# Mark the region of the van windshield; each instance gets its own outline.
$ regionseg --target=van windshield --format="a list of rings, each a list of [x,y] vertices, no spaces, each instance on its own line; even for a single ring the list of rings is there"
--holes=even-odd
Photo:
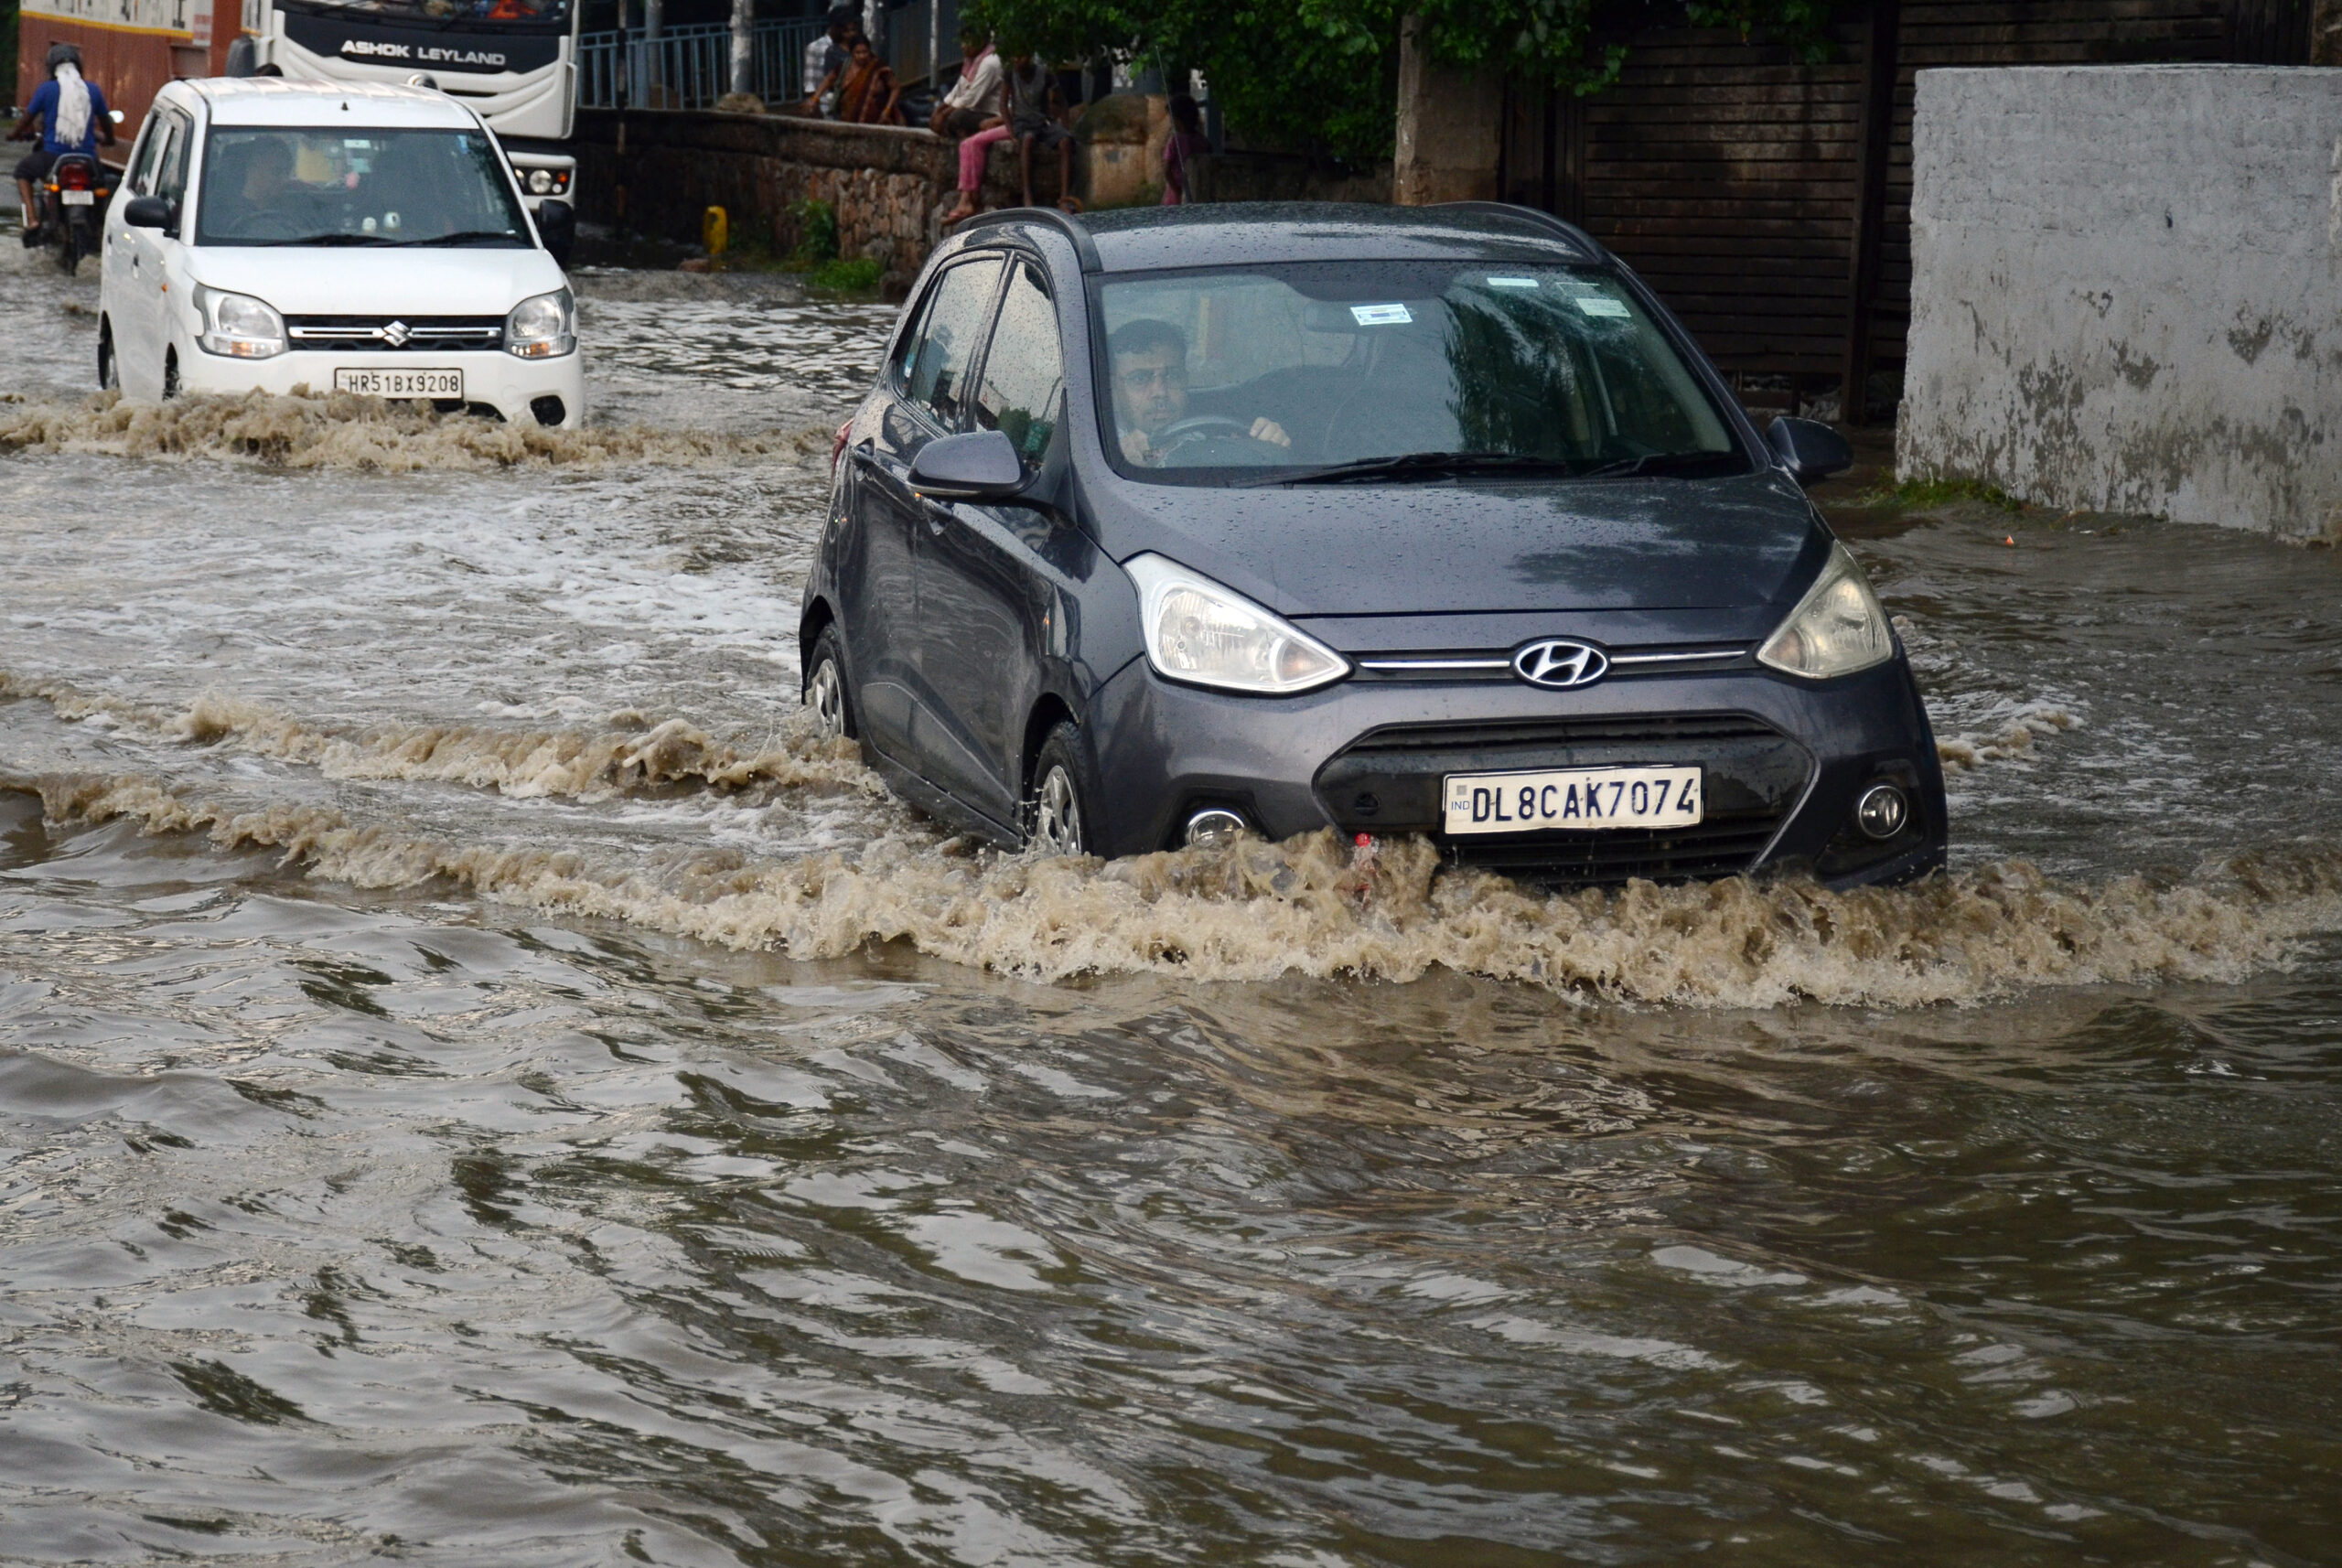
[[[496,149],[480,131],[215,127],[207,144],[198,214],[197,244],[228,246],[371,245],[532,247],[533,240]]]
[[[1132,478],[1189,485],[1307,478],[1346,468],[1383,471],[1400,458],[1427,473],[1460,468],[1574,475],[1616,472],[1684,474],[1744,472],[1750,465],[1714,399],[1627,286],[1605,270],[1562,266],[1351,262],[1155,274],[1105,283],[1099,293],[1108,349],[1102,420],[1117,467]]]

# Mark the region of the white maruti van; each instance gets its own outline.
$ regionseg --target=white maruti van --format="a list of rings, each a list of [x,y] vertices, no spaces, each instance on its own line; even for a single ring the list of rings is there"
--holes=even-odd
[[[105,222],[99,370],[102,383],[138,398],[306,387],[413,400],[547,425],[577,425],[586,413],[573,296],[548,242],[565,248],[573,218],[565,203],[547,201],[533,221],[499,145],[476,114],[455,99],[422,87],[341,85],[250,78],[174,81],[156,96]]]

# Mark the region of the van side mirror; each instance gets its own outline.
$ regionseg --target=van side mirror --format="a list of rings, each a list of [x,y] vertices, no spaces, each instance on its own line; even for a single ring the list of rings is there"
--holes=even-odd
[[[919,495],[934,499],[997,502],[1011,499],[1026,488],[1027,476],[1012,439],[1001,431],[988,430],[945,436],[928,443],[914,458],[909,470],[909,485]]]
[[[568,201],[548,199],[540,202],[535,211],[535,221],[540,237],[556,263],[565,267],[575,243],[575,218],[574,209]]]
[[[124,222],[129,226],[160,230],[169,228],[172,220],[171,205],[164,197],[149,195],[134,198],[124,209]]]
[[[1844,437],[1828,425],[1812,420],[1783,416],[1776,418],[1767,429],[1767,442],[1799,484],[1808,487],[1846,470],[1853,465],[1853,452]]]

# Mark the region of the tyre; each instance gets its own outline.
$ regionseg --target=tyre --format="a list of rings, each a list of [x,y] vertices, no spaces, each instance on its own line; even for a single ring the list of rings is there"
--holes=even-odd
[[[112,337],[110,322],[102,320],[98,356],[99,379],[102,390],[120,392],[121,385],[119,368]]]
[[[852,710],[838,631],[834,625],[824,628],[816,639],[809,661],[803,694],[804,703],[814,712],[821,732],[827,736],[850,739],[858,737],[858,728]]]
[[[167,350],[163,372],[162,399],[168,400],[177,397],[181,392],[178,364],[175,349]]]
[[[1034,762],[1026,809],[1026,848],[1055,856],[1094,854],[1099,841],[1095,771],[1080,732],[1073,724],[1061,722],[1049,732]]]

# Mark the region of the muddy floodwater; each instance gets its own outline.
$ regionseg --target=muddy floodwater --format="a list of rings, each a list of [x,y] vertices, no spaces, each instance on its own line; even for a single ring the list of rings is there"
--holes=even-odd
[[[1916,657],[1950,771],[1954,875],[1919,888],[1845,896],[1747,884],[1553,897],[1320,839],[1094,865],[977,850],[893,801],[852,753],[804,727],[791,635],[836,420],[868,375],[889,311],[800,300],[781,283],[607,273],[580,277],[595,426],[549,436],[328,402],[266,408],[89,406],[96,281],[68,282],[0,244],[0,1530],[5,1563],[1506,1565],[1573,1562],[2331,1563],[2342,1548],[2342,561],[2229,532],[2036,513],[1842,514]]]

